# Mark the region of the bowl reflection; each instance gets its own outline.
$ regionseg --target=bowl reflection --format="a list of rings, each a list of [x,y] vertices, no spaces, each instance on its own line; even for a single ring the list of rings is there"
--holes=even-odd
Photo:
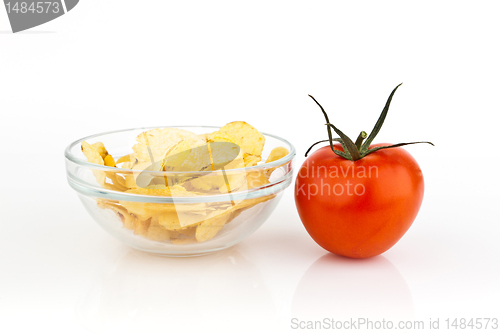
[[[225,329],[241,327],[258,331],[264,323],[273,319],[276,311],[272,298],[259,270],[234,248],[201,257],[181,258],[168,258],[151,255],[134,250],[130,250],[111,267],[99,276],[86,296],[78,303],[76,311],[82,326],[93,332],[138,332],[148,330],[180,331],[189,330],[211,331],[210,328]],[[248,318],[259,318],[259,321],[253,321]]]

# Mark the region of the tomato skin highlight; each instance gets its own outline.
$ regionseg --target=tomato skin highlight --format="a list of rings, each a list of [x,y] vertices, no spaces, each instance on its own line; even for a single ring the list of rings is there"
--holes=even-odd
[[[332,152],[330,146],[319,149],[309,156],[299,170],[295,185],[295,202],[301,220],[309,235],[324,249],[339,255],[354,258],[368,258],[381,254],[395,245],[411,226],[418,213],[423,199],[424,183],[422,172],[415,159],[404,149],[400,147],[380,150],[355,161],[346,160]],[[370,149],[375,147],[389,144],[370,145]],[[334,148],[342,151],[342,147],[337,144]]]

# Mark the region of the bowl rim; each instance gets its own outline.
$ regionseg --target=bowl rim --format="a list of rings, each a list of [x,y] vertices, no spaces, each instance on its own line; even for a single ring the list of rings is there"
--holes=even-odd
[[[76,164],[98,170],[111,171],[139,172],[140,170],[128,169],[101,165],[89,162],[83,159],[77,157],[71,153],[71,149],[83,141],[86,141],[100,136],[114,134],[131,131],[144,130],[150,130],[160,128],[196,128],[219,129],[222,127],[214,126],[199,126],[192,125],[188,126],[171,126],[149,127],[141,127],[119,130],[103,132],[88,136],[74,141],[65,148],[64,154],[66,159]],[[270,162],[248,167],[233,169],[227,169],[227,171],[232,171],[255,170],[264,167],[268,168],[278,166],[288,162],[296,155],[295,147],[287,140],[275,135],[270,134],[263,132],[259,132],[262,134],[284,142],[291,148],[288,154],[280,159]],[[198,174],[211,173],[214,171],[179,171],[175,172],[167,171],[149,171],[149,173],[173,174],[186,174],[193,173]]]

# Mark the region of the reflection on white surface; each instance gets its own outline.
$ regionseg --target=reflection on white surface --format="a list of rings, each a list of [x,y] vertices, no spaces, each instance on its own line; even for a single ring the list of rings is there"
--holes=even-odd
[[[211,255],[189,258],[167,258],[155,256],[133,250],[129,251],[97,279],[90,291],[78,304],[76,310],[82,326],[93,332],[137,332],[146,330],[163,331],[167,332],[199,329],[208,332],[217,329],[242,327],[246,330],[253,327],[252,317],[265,322],[265,318],[272,319],[275,315],[275,306],[258,269],[234,248]]]
[[[345,258],[330,253],[321,257],[311,265],[300,280],[293,297],[291,315],[302,320],[321,320],[325,318],[358,318],[362,317],[371,319],[384,318],[389,320],[398,319],[409,319],[414,317],[414,307],[411,293],[404,279],[397,269],[389,260],[382,256],[362,260]]]

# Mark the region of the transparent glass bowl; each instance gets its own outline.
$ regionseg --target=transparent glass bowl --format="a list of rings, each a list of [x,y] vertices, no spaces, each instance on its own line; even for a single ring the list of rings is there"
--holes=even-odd
[[[143,171],[104,166],[88,162],[81,150],[82,140],[92,144],[96,142],[103,142],[108,152],[116,159],[130,153],[138,134],[154,128],[136,128],[93,135],[76,141],[69,145],[65,151],[67,176],[69,184],[77,193],[84,206],[96,222],[114,237],[133,248],[152,253],[169,256],[189,256],[206,254],[233,246],[247,237],[260,227],[271,214],[281,198],[283,192],[290,184],[292,180],[295,149],[288,141],[273,135],[263,133],[266,140],[261,160],[266,160],[271,150],[277,147],[284,147],[289,151],[288,155],[278,160],[246,168],[210,171],[185,172]],[[215,190],[196,190],[197,193],[167,192],[178,183],[189,189],[190,183],[204,185],[224,181],[228,184],[238,183],[234,191],[229,187],[226,193]],[[139,179],[150,181],[157,189],[153,191],[141,189],[124,191],[120,184],[137,180],[139,184]],[[187,130],[199,134],[214,132],[220,128],[214,127],[202,127],[178,126],[174,128]]]

